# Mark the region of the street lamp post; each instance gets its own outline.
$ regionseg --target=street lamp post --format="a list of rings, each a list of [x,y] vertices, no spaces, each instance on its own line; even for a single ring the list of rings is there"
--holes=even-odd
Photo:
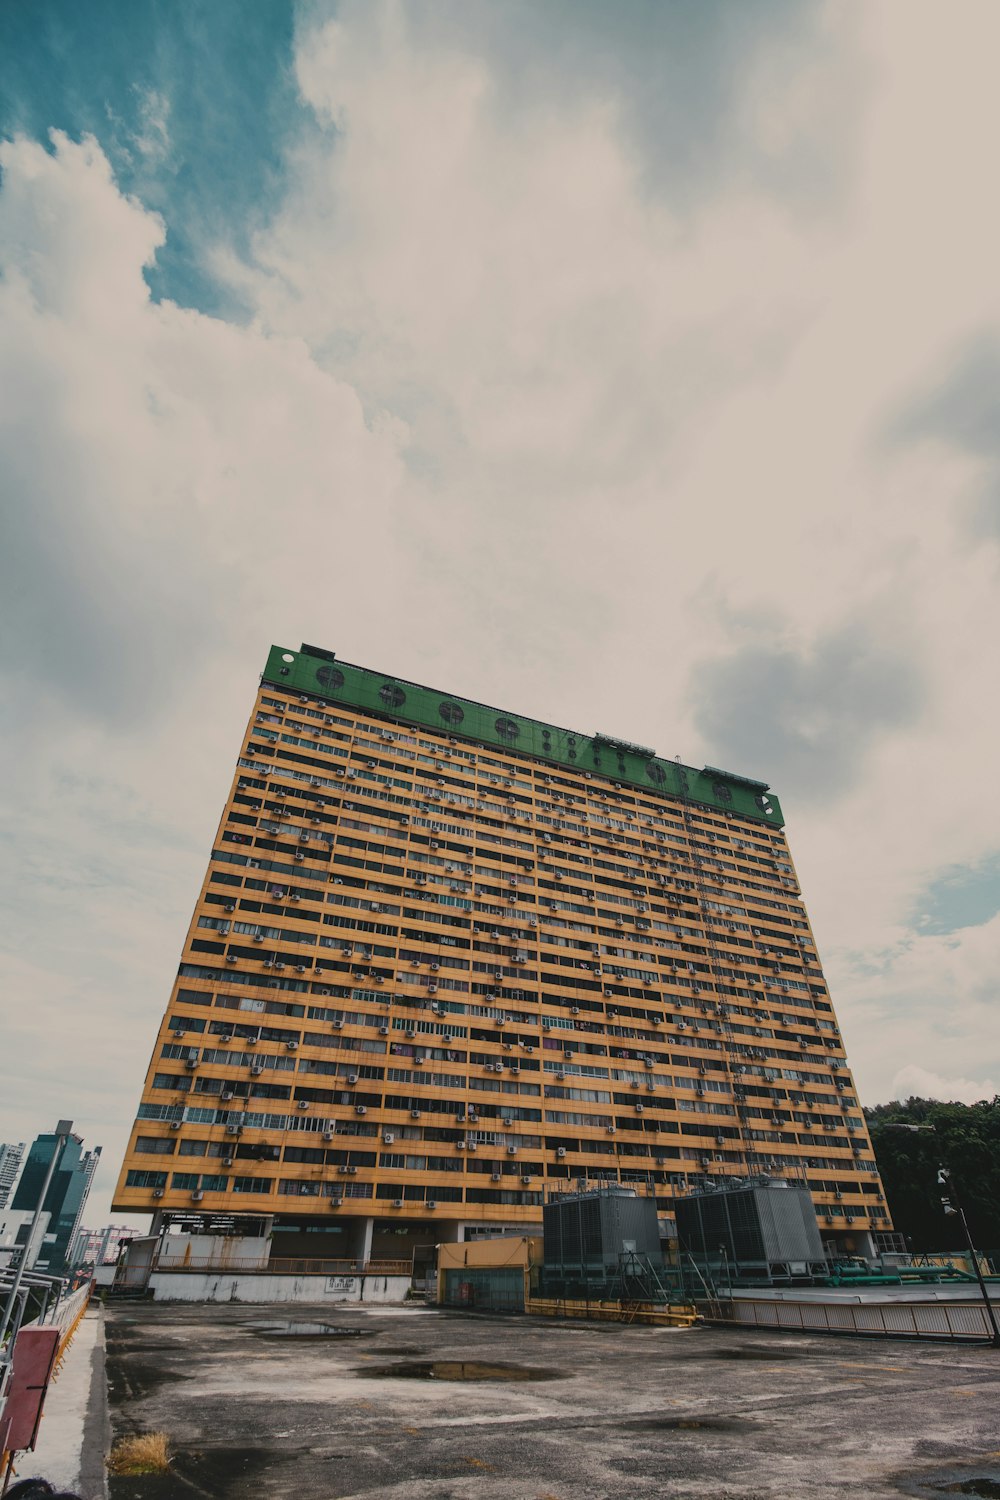
[[[961,1224],[968,1249],[972,1268],[980,1289],[987,1319],[992,1332],[991,1343],[994,1348],[1000,1349],[1000,1332],[995,1311],[980,1267],[978,1255],[973,1242],[963,1207],[960,1203],[950,1168],[941,1164],[937,1174],[937,1184],[949,1191],[940,1198],[946,1216],[957,1216]],[[938,1135],[934,1124],[918,1125],[901,1122],[886,1122],[883,1128],[902,1130],[912,1133],[929,1133]]]

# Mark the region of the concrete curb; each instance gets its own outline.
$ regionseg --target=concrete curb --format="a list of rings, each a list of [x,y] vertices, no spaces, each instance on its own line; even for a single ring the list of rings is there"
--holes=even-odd
[[[107,1387],[106,1364],[105,1316],[103,1307],[93,1302],[99,1321],[98,1333],[91,1356],[91,1377],[80,1459],[79,1491],[84,1500],[107,1500],[108,1488],[106,1461],[111,1442],[111,1428]]]

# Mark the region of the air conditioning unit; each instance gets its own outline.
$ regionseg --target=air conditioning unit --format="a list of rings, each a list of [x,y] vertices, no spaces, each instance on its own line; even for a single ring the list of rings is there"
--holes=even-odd
[[[418,1109],[414,1109],[410,1111],[410,1115],[411,1119],[419,1119],[421,1116],[421,1111]]]
[[[160,1188],[152,1190],[152,1197],[155,1199],[159,1199],[163,1198],[164,1194],[164,1189]]]
[[[169,1128],[173,1130],[180,1130],[182,1122],[179,1120],[173,1120],[169,1122]]]
[[[288,1040],[286,1043],[286,1049],[291,1052],[297,1050],[299,1045],[298,1041],[294,1040]]]
[[[235,1136],[242,1133],[242,1126],[238,1124],[226,1124],[226,1134]]]
[[[322,1132],[322,1138],[324,1142],[332,1142],[335,1137],[335,1132],[331,1129],[327,1129]]]
[[[185,1062],[186,1069],[193,1070],[198,1067],[198,1059],[193,1057],[188,1057]]]
[[[428,1210],[434,1210],[437,1206],[437,1202],[434,1200],[428,1200],[425,1205]]]
[[[506,1149],[508,1155],[512,1156],[517,1154],[518,1148],[516,1145],[508,1145]]]
[[[204,1192],[200,1189],[192,1191],[191,1196],[192,1201],[201,1201],[204,1196]]]
[[[234,1157],[229,1156],[222,1159],[222,1165],[226,1167],[231,1167],[234,1163]]]
[[[352,1085],[357,1083],[359,1075],[355,1072],[347,1073],[346,1082]]]
[[[565,1158],[566,1154],[566,1148],[559,1147],[556,1151],[556,1156],[560,1159]]]
[[[355,1108],[355,1112],[357,1115],[362,1116],[367,1114],[367,1107],[362,1105],[356,1105]]]
[[[499,1173],[492,1173],[491,1176],[491,1181],[497,1183],[502,1182],[502,1175]]]
[[[400,1210],[404,1205],[404,1200],[400,1199],[395,1199],[397,1200],[393,1200],[393,1207]]]
[[[616,1126],[612,1125],[606,1126],[606,1133],[613,1136],[616,1132]]]
[[[298,1110],[303,1111],[308,1110],[310,1106],[309,1101],[303,1100],[299,1100],[296,1106]]]

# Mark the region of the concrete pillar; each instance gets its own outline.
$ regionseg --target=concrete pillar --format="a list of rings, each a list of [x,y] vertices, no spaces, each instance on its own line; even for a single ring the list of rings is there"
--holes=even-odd
[[[354,1257],[360,1264],[370,1260],[373,1235],[374,1217],[368,1217],[359,1220],[357,1225],[356,1240],[354,1252]]]

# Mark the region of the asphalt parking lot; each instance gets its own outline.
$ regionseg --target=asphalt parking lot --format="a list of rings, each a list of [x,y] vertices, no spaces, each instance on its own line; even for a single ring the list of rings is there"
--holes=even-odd
[[[640,1500],[644,1497],[707,1497],[715,1500],[810,1500],[833,1496],[887,1497],[1000,1496],[1000,1352],[978,1347],[794,1336],[713,1329],[677,1330],[451,1314],[425,1309],[123,1304],[107,1310],[108,1377],[113,1433],[165,1431],[174,1457],[171,1475],[111,1480],[111,1499],[210,1496],[225,1500],[350,1500]]]

